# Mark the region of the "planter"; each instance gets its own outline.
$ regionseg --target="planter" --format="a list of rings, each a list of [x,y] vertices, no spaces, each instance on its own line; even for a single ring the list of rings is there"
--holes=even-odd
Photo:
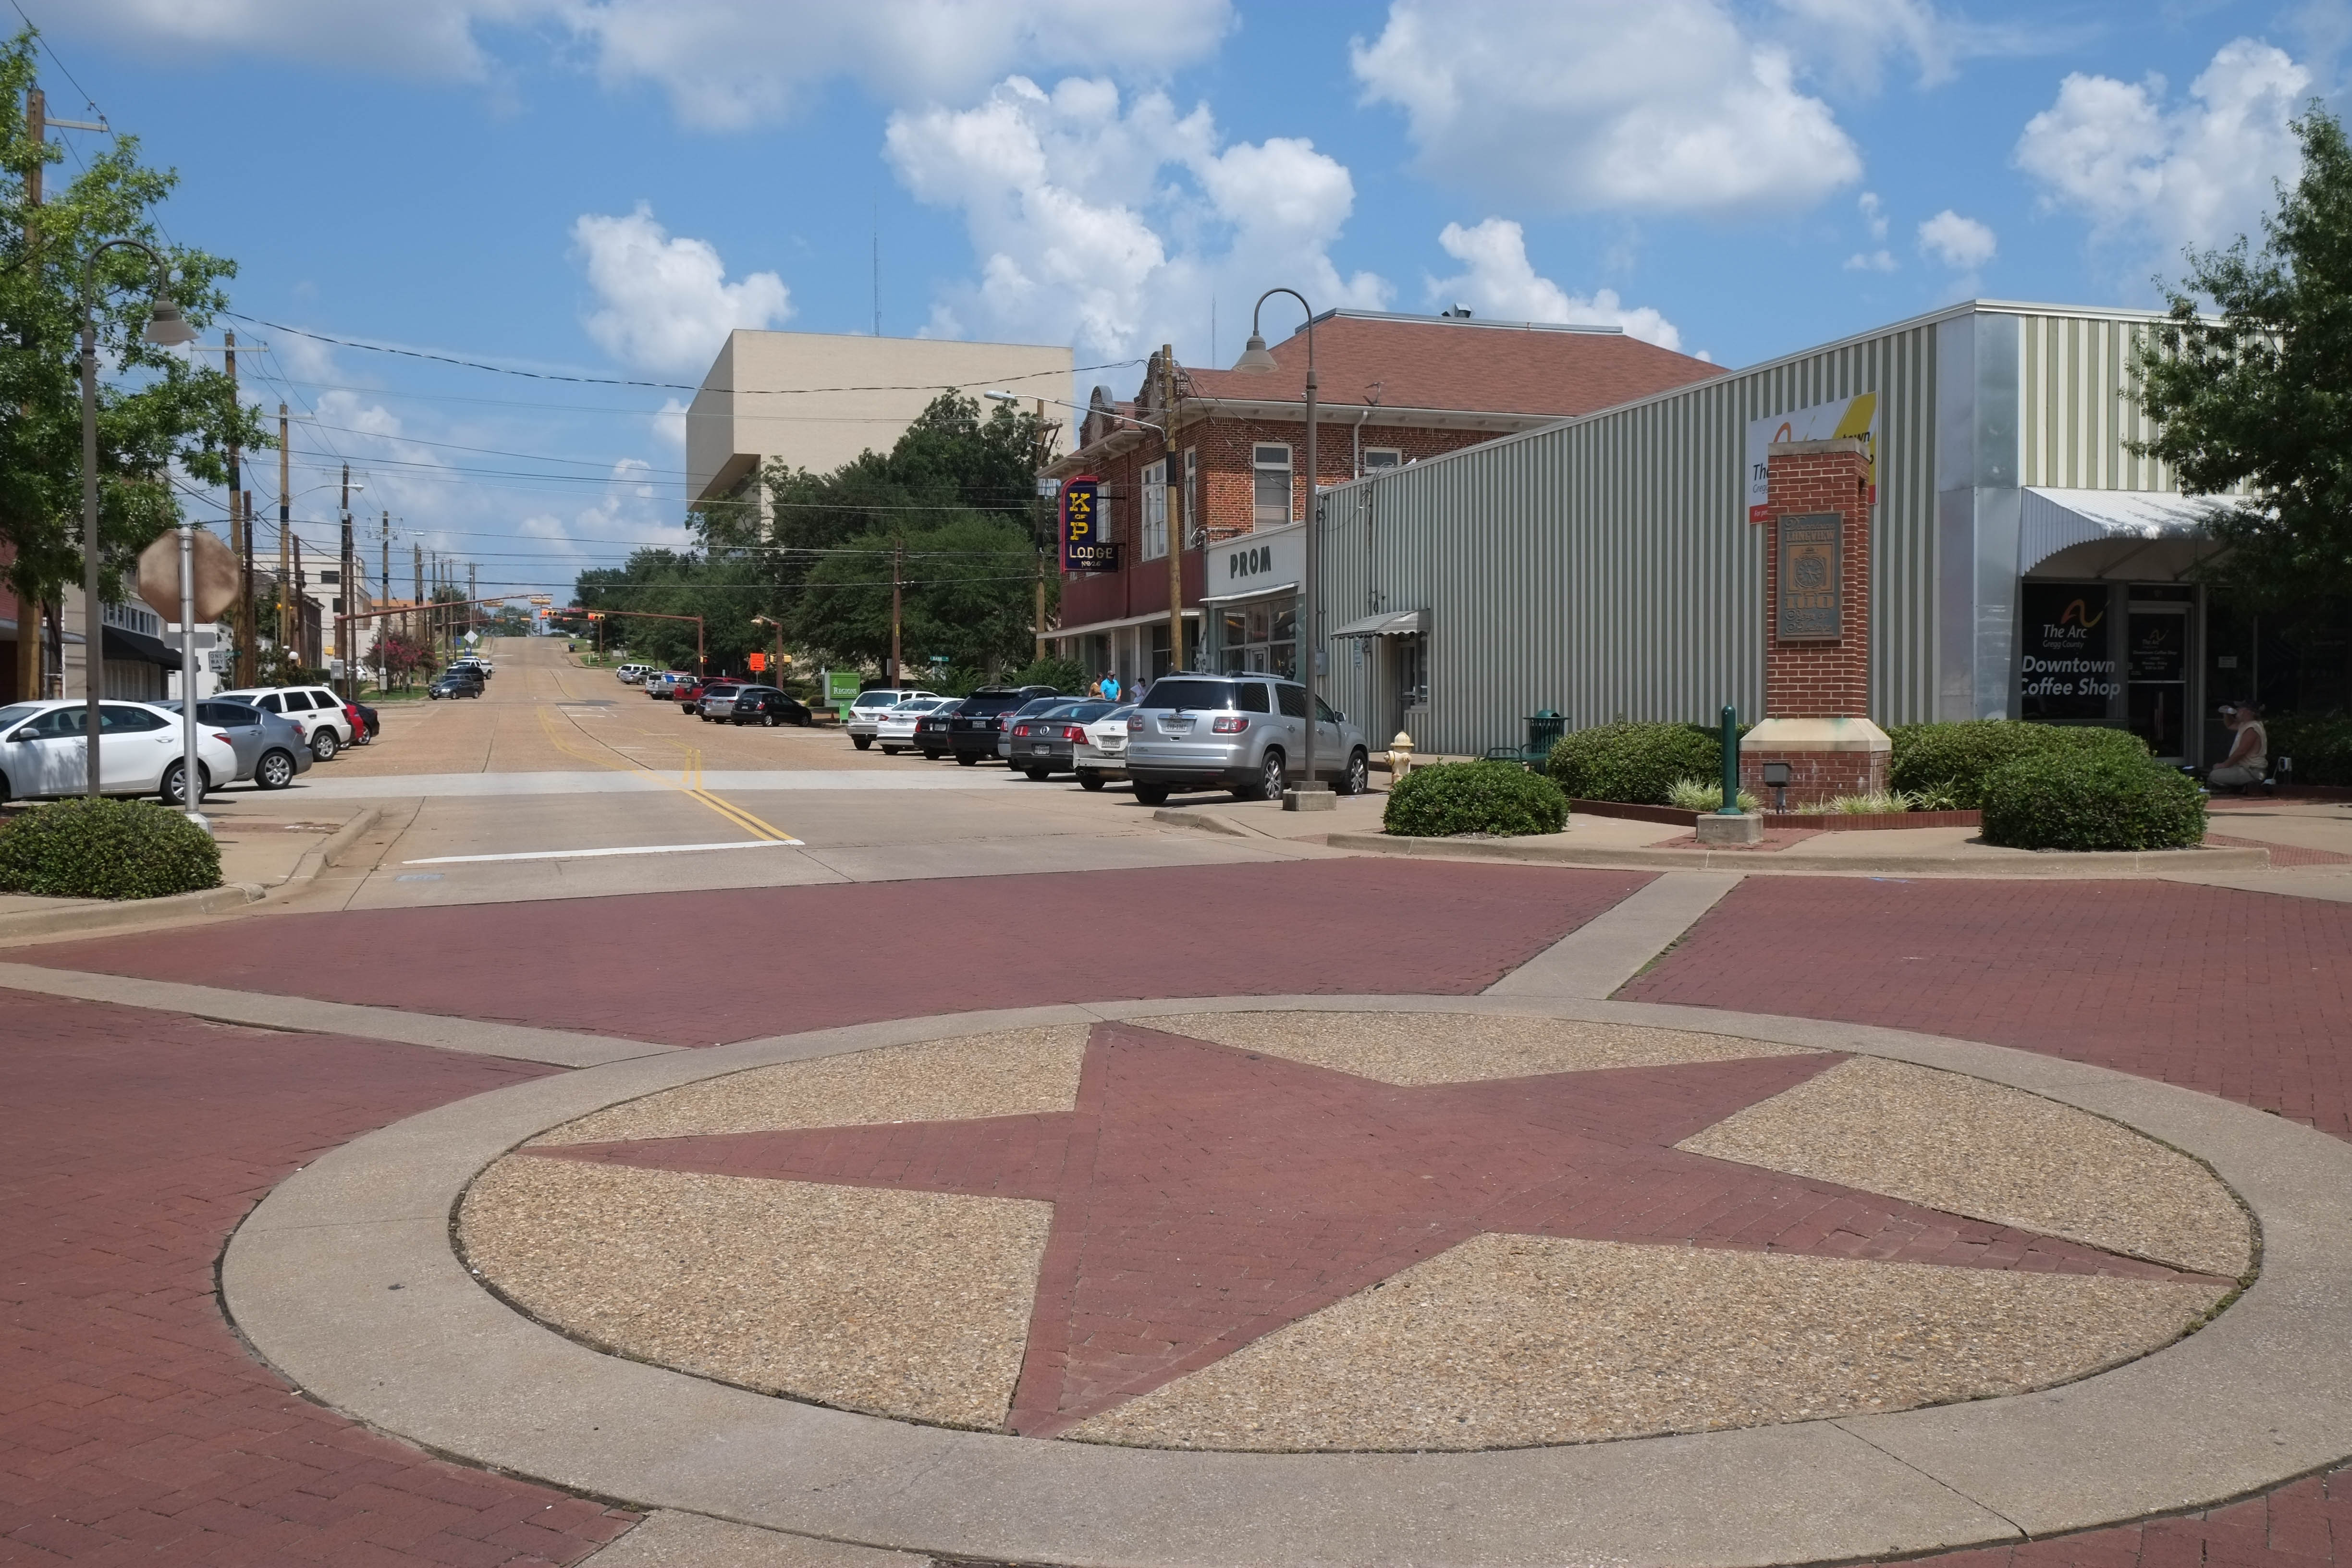
[[[1829,831],[1921,828],[1980,826],[1980,813],[1974,811],[1942,811],[1860,815],[1767,812],[1761,815],[1765,828],[1808,829]],[[1570,802],[1573,813],[1696,827],[1700,813],[1664,806],[1580,799]]]

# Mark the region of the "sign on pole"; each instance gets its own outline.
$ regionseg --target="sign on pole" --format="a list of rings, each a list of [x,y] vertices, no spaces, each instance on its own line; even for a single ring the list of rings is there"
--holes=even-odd
[[[193,538],[195,617],[198,622],[215,621],[236,601],[238,565],[229,548],[207,530],[194,529]],[[137,593],[167,623],[178,623],[183,611],[180,578],[180,541],[176,531],[163,535],[144,549],[138,559]]]
[[[747,668],[753,672],[763,672],[766,668],[766,656],[763,652],[752,651],[747,655]]]
[[[1059,509],[1062,567],[1066,573],[1117,570],[1117,547],[1104,541],[1105,525],[1100,515],[1100,480],[1095,476],[1080,476],[1066,480],[1060,489]]]

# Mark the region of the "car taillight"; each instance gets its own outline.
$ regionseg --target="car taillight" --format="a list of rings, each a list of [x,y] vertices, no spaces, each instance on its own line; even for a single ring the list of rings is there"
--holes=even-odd
[[[1063,738],[1073,742],[1084,742],[1087,737],[1085,731],[1081,726],[1066,726],[1063,731]]]
[[[1019,737],[1026,737],[1029,733],[1028,725],[1023,724],[1014,727],[1013,733]]]
[[[233,744],[230,736],[226,733],[215,732],[213,738],[226,744]]]
[[[1243,732],[1247,728],[1248,719],[1241,716],[1214,718],[1212,727],[1212,733],[1228,734]]]

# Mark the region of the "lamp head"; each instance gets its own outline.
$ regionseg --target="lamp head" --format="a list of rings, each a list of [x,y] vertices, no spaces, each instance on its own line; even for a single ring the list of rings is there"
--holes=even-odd
[[[1254,332],[1248,339],[1243,353],[1234,366],[1234,371],[1254,374],[1271,374],[1279,369],[1278,363],[1270,352],[1263,337]]]
[[[158,296],[151,307],[150,319],[142,334],[146,342],[161,346],[175,346],[194,341],[198,334],[184,320],[178,307],[167,297]]]
[[[1010,392],[1000,390],[988,390],[983,393],[983,398],[992,402],[1009,404],[1018,402],[1017,396]]]

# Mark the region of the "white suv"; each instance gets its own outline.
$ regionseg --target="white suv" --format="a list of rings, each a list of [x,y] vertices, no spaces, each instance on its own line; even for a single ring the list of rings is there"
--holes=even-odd
[[[922,689],[877,689],[860,692],[851,704],[845,727],[856,750],[866,750],[873,744],[883,712],[901,702],[938,695]]]
[[[297,725],[316,761],[327,762],[356,739],[344,703],[332,691],[321,687],[289,687],[222,691],[215,694],[214,700],[245,703],[268,712],[282,714]]]
[[[625,663],[616,667],[614,672],[616,679],[625,684],[638,684],[654,672],[655,666],[642,663]]]

